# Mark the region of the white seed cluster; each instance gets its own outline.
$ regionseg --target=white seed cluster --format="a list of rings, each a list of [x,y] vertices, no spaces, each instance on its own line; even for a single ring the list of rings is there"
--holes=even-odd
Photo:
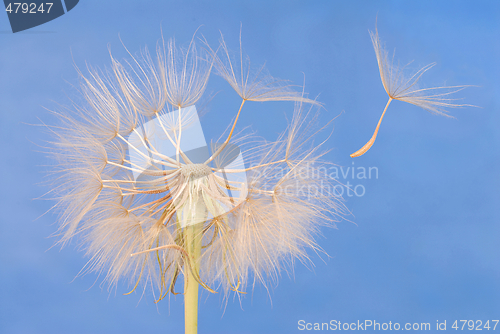
[[[182,173],[184,177],[189,178],[191,177],[197,179],[195,178],[200,178],[206,176],[207,176],[212,173],[212,171],[210,167],[204,164],[186,164],[188,165],[184,165],[181,169],[181,173]]]
[[[258,282],[275,284],[282,268],[297,259],[309,263],[306,248],[319,249],[313,238],[319,226],[329,224],[347,212],[339,198],[330,192],[339,184],[323,172],[310,178],[307,171],[328,169],[330,164],[321,161],[323,152],[314,140],[316,113],[312,108],[320,103],[304,97],[302,90],[293,90],[290,85],[272,77],[261,67],[252,69],[248,58],[240,52],[233,60],[223,40],[214,51],[203,41],[203,49],[196,49],[194,38],[187,49],[176,48],[174,40],[159,44],[156,60],[146,52],[139,58],[123,64],[113,57],[109,74],[94,70],[80,80],[83,105],[73,105],[73,113],[54,112],[62,124],[49,128],[54,135],[54,148],[48,152],[54,156],[55,168],[54,186],[48,194],[54,194],[60,214],[60,231],[62,244],[81,234],[90,258],[85,270],[101,273],[113,287],[120,279],[136,282],[130,294],[143,282],[145,289],[150,285],[157,302],[174,290],[181,277],[193,288],[192,282],[214,293],[210,286],[220,287],[226,295],[231,291],[239,293]],[[208,159],[204,150],[193,151],[185,145],[201,140],[202,128],[197,116],[196,105],[206,88],[213,69],[224,78],[242,99],[238,110],[235,106],[224,132],[216,138],[218,143]],[[244,105],[251,102],[294,101],[295,108],[288,127],[273,142],[252,136],[251,130],[233,133]],[[423,102],[415,98],[410,102],[418,105],[437,98],[425,96]],[[185,300],[197,299],[191,296],[188,292]]]

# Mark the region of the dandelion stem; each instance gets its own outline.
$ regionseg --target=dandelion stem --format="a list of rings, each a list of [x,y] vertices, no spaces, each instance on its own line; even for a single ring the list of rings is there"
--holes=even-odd
[[[184,235],[187,251],[190,257],[193,261],[193,270],[186,270],[185,274],[184,287],[185,317],[185,334],[196,334],[198,325],[198,296],[199,284],[196,278],[199,274],[200,267],[199,260],[201,254],[202,240],[201,236],[203,224],[197,224],[187,225],[184,230]]]
[[[361,156],[369,150],[373,144],[377,136],[381,122],[390,103],[393,100],[390,96],[389,99],[381,116],[378,123],[373,135],[369,141],[360,149],[354,153],[349,156],[353,158]]]

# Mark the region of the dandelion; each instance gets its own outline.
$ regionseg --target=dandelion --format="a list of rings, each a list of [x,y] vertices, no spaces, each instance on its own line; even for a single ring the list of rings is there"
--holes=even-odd
[[[183,276],[186,333],[197,333],[199,286],[211,292],[244,294],[247,286],[277,278],[280,270],[297,260],[308,261],[307,249],[320,250],[314,239],[320,225],[332,225],[345,211],[339,196],[335,196],[333,182],[326,174],[310,177],[309,170],[328,165],[322,158],[321,144],[314,141],[317,131],[313,126],[317,118],[318,103],[293,90],[291,86],[264,73],[263,67],[252,73],[246,61],[235,64],[223,40],[216,52],[206,45],[200,49],[193,40],[186,49],[179,49],[173,41],[158,44],[156,62],[146,50],[129,62],[121,62],[111,57],[112,67],[107,71],[89,70],[88,76],[81,73],[81,92],[85,103],[73,102],[73,113],[57,112],[62,125],[50,128],[55,138],[53,154],[57,162],[56,187],[51,191],[57,195],[60,218],[60,242],[64,244],[77,235],[81,237],[90,258],[85,270],[105,274],[104,280],[114,287],[120,279],[128,279],[134,292],[142,282],[145,290],[149,285],[157,303],[169,293],[178,294],[178,280]],[[214,69],[232,86],[242,99],[240,107],[219,140],[206,143],[196,109]],[[245,101],[295,101],[293,119],[277,140],[270,142],[234,131]],[[240,43],[240,60],[244,59]]]
[[[427,88],[419,88],[418,83],[422,75],[435,65],[434,63],[424,66],[408,78],[404,76],[403,72],[408,65],[400,67],[394,63],[394,53],[392,59],[389,59],[388,53],[381,44],[377,28],[374,33],[370,31],[371,39],[374,47],[382,83],[385,90],[389,97],[388,101],[380,118],[374,133],[370,140],[360,149],[349,156],[354,157],[359,157],[368,151],[374,143],[378,133],[381,122],[389,105],[393,100],[397,100],[413,104],[435,114],[451,117],[447,112],[446,108],[454,108],[468,106],[467,104],[458,104],[454,103],[455,99],[448,98],[448,96],[463,89],[468,86],[446,86]]]

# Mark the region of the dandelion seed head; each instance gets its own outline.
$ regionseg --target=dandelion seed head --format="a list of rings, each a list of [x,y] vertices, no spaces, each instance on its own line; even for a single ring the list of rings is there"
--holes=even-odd
[[[191,273],[196,281],[209,291],[220,287],[224,293],[242,292],[250,285],[277,278],[281,269],[297,260],[308,262],[307,249],[321,250],[314,240],[321,225],[330,225],[346,212],[340,199],[328,191],[334,182],[326,174],[312,179],[305,170],[322,165],[321,144],[314,143],[314,133],[309,134],[318,104],[288,86],[283,86],[270,76],[242,82],[231,77],[226,78],[243,100],[239,109],[235,107],[235,118],[227,121],[228,127],[219,140],[207,144],[198,117],[196,105],[205,91],[213,63],[222,66],[220,59],[228,49],[222,44],[222,56],[210,49],[208,61],[199,56],[201,52],[192,40],[186,49],[177,48],[174,41],[158,44],[156,60],[146,51],[129,61],[120,62],[112,56],[110,72],[91,70],[85,75],[81,72],[81,92],[86,103],[74,103],[70,111],[57,112],[61,125],[49,127],[54,136],[52,155],[56,164],[56,175],[51,193],[56,197],[60,224],[59,234],[62,245],[78,235],[90,259],[83,272],[94,271],[104,276],[104,281],[115,287],[119,280],[129,281],[133,292],[140,286],[149,287],[158,302],[170,292],[175,293],[179,277]],[[272,101],[295,101],[292,122],[276,141],[268,141],[234,130],[245,101]],[[244,73],[246,67],[240,63],[239,73]],[[233,70],[239,65],[223,63]],[[192,246],[189,240],[199,242],[197,248]]]

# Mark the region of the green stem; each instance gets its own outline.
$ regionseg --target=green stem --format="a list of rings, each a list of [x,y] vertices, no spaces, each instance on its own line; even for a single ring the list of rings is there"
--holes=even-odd
[[[185,274],[184,287],[185,317],[185,334],[196,334],[198,326],[198,295],[199,285],[192,271],[186,268]],[[186,226],[184,230],[184,234],[186,249],[193,263],[193,269],[199,278],[200,265],[199,260],[201,253],[201,239],[203,224],[201,223]]]

